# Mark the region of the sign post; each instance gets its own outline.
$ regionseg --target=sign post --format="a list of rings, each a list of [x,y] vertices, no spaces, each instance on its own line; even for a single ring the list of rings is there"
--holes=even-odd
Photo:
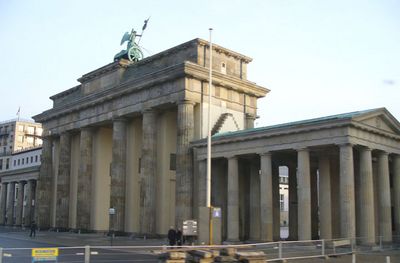
[[[32,262],[47,261],[56,261],[57,263],[57,258],[59,254],[59,252],[58,248],[33,248],[31,253],[32,257]]]
[[[109,208],[109,213],[110,217],[109,222],[110,220],[109,225],[111,226],[110,229],[109,233],[110,235],[110,245],[113,246],[114,232],[112,227],[113,226],[112,217],[112,216],[116,214],[116,212],[115,208]]]

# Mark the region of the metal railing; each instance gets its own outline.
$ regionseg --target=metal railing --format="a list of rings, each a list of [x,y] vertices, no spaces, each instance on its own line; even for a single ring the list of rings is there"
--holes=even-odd
[[[239,252],[259,251],[263,251],[265,255],[265,262],[323,257],[351,254],[372,251],[382,251],[398,249],[400,248],[399,238],[395,238],[393,242],[384,242],[382,237],[376,237],[376,243],[366,245],[365,238],[345,239],[319,240],[295,241],[288,241],[248,244],[232,245],[196,246],[183,246],[179,247],[159,246],[95,246],[73,247],[57,247],[57,255],[46,255],[56,257],[56,262],[81,262],[85,263],[96,262],[111,262],[116,259],[137,262],[158,262],[159,255],[171,251],[175,251],[188,252],[194,250],[199,250],[220,251],[227,248],[233,248]],[[30,262],[36,262],[32,248],[0,248],[0,263],[19,262],[19,263]],[[53,248],[42,248],[42,250],[50,250]]]

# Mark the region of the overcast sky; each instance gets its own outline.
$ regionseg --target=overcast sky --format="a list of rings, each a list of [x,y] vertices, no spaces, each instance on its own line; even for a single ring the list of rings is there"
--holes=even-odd
[[[115,54],[122,49],[119,45],[123,33],[133,28],[140,29],[145,19],[151,17],[141,43],[147,56],[151,55],[198,37],[208,40],[208,27],[214,27],[212,42],[253,58],[248,68],[248,79],[271,90],[267,97],[258,101],[259,117],[255,125],[262,126],[372,108],[385,107],[400,121],[400,1],[394,0],[322,0],[318,1],[294,0],[192,1],[188,0],[176,1],[134,1],[84,1],[80,0],[12,1],[0,0],[0,82],[1,96],[0,120],[13,119],[21,106],[21,117],[28,118],[52,107],[50,96],[77,85],[77,79],[84,74],[111,62]]]

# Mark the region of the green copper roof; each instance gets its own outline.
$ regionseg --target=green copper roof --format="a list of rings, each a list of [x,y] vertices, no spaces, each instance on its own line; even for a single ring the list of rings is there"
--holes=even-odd
[[[322,117],[311,119],[303,120],[280,124],[255,128],[243,130],[231,132],[218,133],[211,137],[215,138],[229,136],[234,136],[254,133],[271,130],[276,129],[284,128],[288,128],[293,126],[297,126],[306,125],[335,120],[346,119],[350,119],[354,117],[358,116],[378,110],[383,108],[377,108],[375,109],[371,109],[340,114]]]

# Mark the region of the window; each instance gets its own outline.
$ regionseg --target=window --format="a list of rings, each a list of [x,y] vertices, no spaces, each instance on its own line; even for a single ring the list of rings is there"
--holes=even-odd
[[[32,134],[34,134],[34,129],[36,128],[32,126],[28,126],[27,129],[27,133]]]
[[[31,156],[30,159],[30,163],[33,163],[33,156]]]
[[[226,74],[226,64],[227,63],[223,62],[221,64],[221,73]]]
[[[280,194],[280,211],[284,211],[285,207],[284,206],[284,195],[282,194]]]
[[[17,164],[18,162],[18,167],[20,165],[20,161],[21,161],[19,158]]]
[[[22,125],[18,125],[18,131],[23,132],[24,128],[24,126]]]
[[[6,170],[10,168],[9,167],[10,160],[8,157],[6,160]]]
[[[2,170],[3,164],[3,159],[0,159],[0,170]]]
[[[30,163],[29,162],[29,157],[26,157],[26,164]]]
[[[14,160],[13,165],[16,166],[16,160]]]
[[[22,143],[23,141],[24,136],[20,135],[19,135],[17,139],[18,142]]]
[[[22,165],[24,165],[24,163],[25,159],[23,157],[22,159]]]
[[[38,162],[38,155],[36,155],[35,158],[35,162]]]

